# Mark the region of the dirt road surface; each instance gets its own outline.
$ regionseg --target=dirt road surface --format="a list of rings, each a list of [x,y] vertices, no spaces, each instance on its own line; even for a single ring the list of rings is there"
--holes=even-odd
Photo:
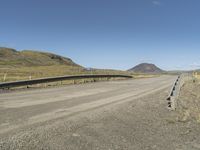
[[[44,89],[29,90],[0,94],[0,150],[6,149],[13,150],[17,149],[22,150],[46,149],[53,150],[130,150],[146,150],[150,149],[161,150],[185,150],[189,149],[193,150],[200,149],[200,141],[198,144],[198,139],[200,132],[194,131],[186,124],[182,122],[175,122],[173,119],[173,114],[166,109],[167,105],[166,98],[172,85],[176,78],[175,76],[161,76],[161,77],[145,79],[102,82],[90,84],[74,85],[63,87]]]

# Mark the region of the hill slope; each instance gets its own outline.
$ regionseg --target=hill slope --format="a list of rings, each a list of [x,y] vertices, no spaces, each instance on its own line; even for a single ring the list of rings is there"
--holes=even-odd
[[[44,66],[59,65],[78,66],[79,66],[70,59],[57,55],[50,53],[40,52],[28,50],[18,51],[14,50],[16,49],[6,48],[0,48],[0,65],[13,66]]]
[[[102,69],[87,69],[73,62],[71,59],[57,55],[49,53],[33,51],[29,50],[20,51],[16,51],[15,49],[8,48],[4,48],[0,47],[0,82],[14,81],[23,80],[33,79],[41,78],[46,77],[51,77],[67,75],[89,74],[127,74],[127,72],[125,71]]]
[[[142,63],[138,65],[128,70],[128,71],[140,73],[160,73],[164,72],[164,71],[156,66],[157,65],[146,63]]]

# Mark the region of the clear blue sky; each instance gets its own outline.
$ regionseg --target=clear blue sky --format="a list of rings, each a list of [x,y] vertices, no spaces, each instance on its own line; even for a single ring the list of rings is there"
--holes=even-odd
[[[157,64],[161,68],[169,70],[174,69],[187,69],[200,68],[200,0],[0,0],[0,46],[16,48],[17,50],[28,49],[48,51],[72,58],[74,61],[86,67],[105,68],[109,68],[126,70],[141,62],[148,62]]]

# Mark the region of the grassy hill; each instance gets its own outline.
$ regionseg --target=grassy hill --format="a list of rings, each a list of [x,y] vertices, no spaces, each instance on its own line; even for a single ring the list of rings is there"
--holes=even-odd
[[[57,55],[50,53],[40,52],[28,50],[18,51],[14,50],[16,49],[4,48],[0,48],[0,65],[13,66],[45,66],[60,65],[77,66],[81,67],[72,61],[71,59],[67,58]]]
[[[21,80],[34,79],[46,77],[50,77],[68,75],[89,74],[127,74],[127,72],[125,71],[112,70],[96,69],[90,69],[88,70],[72,61],[70,58],[63,57],[58,55],[44,52],[34,51],[29,50],[17,51],[15,49],[7,48],[0,48],[0,82],[3,82]]]
[[[0,47],[0,82],[16,81],[20,80],[37,79],[37,78],[50,77],[69,75],[88,74],[118,74],[131,75],[135,78],[155,77],[155,75],[149,74],[140,73],[117,70],[107,69],[101,69],[89,68],[87,69],[79,65],[74,62],[69,58],[63,57],[55,54],[37,51],[29,50],[18,51],[14,49],[10,48],[8,48]]]

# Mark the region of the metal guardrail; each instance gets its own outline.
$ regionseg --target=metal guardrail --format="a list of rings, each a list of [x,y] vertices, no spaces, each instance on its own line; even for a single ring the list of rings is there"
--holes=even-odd
[[[8,89],[13,87],[26,86],[36,84],[38,84],[52,82],[67,80],[85,79],[92,78],[132,78],[132,76],[126,75],[106,75],[100,74],[102,75],[81,75],[65,76],[53,77],[37,79],[30,80],[26,80],[20,81],[10,82],[0,83],[0,89],[4,89],[8,88]]]
[[[184,83],[183,76],[184,75],[180,75],[176,80],[170,92],[168,97],[167,98],[168,104],[168,108],[171,110],[175,110],[177,106],[177,99],[179,95],[181,87],[182,87]]]

